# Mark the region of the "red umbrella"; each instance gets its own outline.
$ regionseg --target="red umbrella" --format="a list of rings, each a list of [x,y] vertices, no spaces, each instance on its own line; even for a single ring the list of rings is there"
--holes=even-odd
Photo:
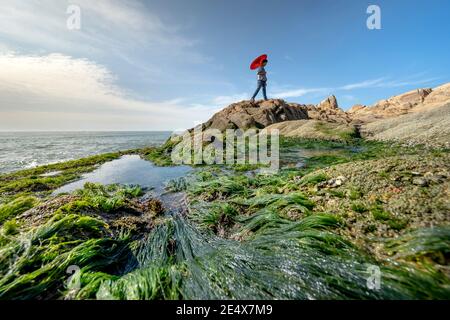
[[[260,67],[263,61],[266,60],[267,60],[268,55],[264,54],[255,59],[252,63],[250,67],[251,70],[254,70]]]

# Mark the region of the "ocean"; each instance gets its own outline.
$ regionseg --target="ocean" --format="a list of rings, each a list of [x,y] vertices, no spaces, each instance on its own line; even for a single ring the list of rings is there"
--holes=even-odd
[[[24,169],[31,168],[42,165],[66,161],[104,153],[139,148],[149,146],[158,146],[165,142],[170,136],[171,132],[0,132],[0,173],[6,173]]]

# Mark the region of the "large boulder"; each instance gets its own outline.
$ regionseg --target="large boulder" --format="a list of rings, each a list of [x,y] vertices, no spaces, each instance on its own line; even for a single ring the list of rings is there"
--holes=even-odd
[[[346,112],[349,114],[355,114],[359,113],[366,108],[367,108],[367,106],[359,104],[355,105]]]
[[[327,98],[317,105],[316,107],[312,106],[308,106],[308,115],[309,119],[317,120],[335,123],[342,123],[347,124],[353,121],[352,120],[351,116],[339,108],[336,97],[333,95]]]
[[[336,97],[333,95],[330,96],[317,105],[317,108],[324,110],[335,110],[339,109],[339,108]]]
[[[222,131],[228,129],[243,129],[256,128],[261,129],[273,124],[286,121],[299,120],[308,120],[308,119],[325,121],[337,123],[350,123],[352,119],[349,115],[339,108],[335,97],[331,96],[320,104],[316,106],[312,105],[305,105],[293,103],[288,103],[280,99],[274,99],[254,102],[248,101],[243,101],[232,104],[214,115],[210,120],[203,124],[203,129],[218,129]]]
[[[232,104],[214,115],[211,119],[204,124],[204,129],[218,129],[222,131],[228,129],[241,129],[245,130],[251,128],[257,128],[262,129],[274,123],[290,120],[308,119],[307,106],[294,104],[287,104],[284,100],[276,99],[272,99],[267,101],[259,101],[255,102],[247,101],[243,101]]]

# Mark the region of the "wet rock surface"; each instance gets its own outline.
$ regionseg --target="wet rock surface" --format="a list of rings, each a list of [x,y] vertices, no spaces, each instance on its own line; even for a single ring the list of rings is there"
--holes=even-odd
[[[339,165],[317,171],[314,175],[323,174],[331,179],[309,188],[304,188],[305,192],[311,195],[318,205],[315,209],[319,212],[328,212],[338,215],[344,219],[346,227],[340,230],[342,234],[352,239],[375,254],[379,253],[375,246],[368,239],[372,237],[381,238],[393,238],[397,237],[407,230],[450,224],[450,155],[445,153],[438,157],[430,153],[422,155],[396,156],[384,159],[356,162]]]

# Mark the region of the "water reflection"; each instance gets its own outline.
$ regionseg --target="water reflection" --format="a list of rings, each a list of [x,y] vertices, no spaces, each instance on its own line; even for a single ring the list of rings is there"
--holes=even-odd
[[[159,167],[149,162],[142,159],[137,155],[125,155],[119,159],[104,164],[94,171],[83,175],[82,179],[66,185],[56,190],[54,194],[71,192],[77,189],[81,189],[86,182],[98,183],[106,185],[111,184],[138,185],[144,188],[152,188],[155,193],[162,193],[166,182],[183,176],[190,172],[193,169],[187,166],[165,167]]]

